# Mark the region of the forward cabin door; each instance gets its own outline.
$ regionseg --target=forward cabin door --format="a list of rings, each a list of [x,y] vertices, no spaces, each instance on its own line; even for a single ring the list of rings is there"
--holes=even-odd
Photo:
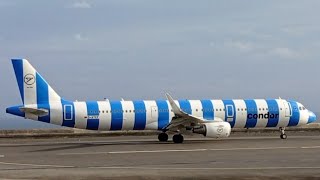
[[[291,117],[292,115],[292,108],[290,103],[286,101],[283,101],[284,105],[285,117]]]

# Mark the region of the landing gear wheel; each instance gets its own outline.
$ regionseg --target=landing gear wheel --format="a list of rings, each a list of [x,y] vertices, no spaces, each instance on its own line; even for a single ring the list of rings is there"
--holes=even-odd
[[[287,135],[285,134],[281,134],[280,137],[282,139],[287,139]]]
[[[287,139],[287,135],[285,133],[285,128],[280,127],[279,129],[281,134],[280,137],[282,139]]]
[[[173,142],[176,143],[182,143],[184,141],[184,137],[180,134],[177,134],[173,136]]]
[[[168,140],[168,134],[167,134],[163,132],[164,133],[160,133],[158,136],[158,140],[161,142],[167,142]]]

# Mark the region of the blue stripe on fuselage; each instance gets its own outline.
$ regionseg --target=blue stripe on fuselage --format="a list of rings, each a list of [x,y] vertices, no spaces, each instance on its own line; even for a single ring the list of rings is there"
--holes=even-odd
[[[292,116],[290,117],[288,126],[294,126],[298,125],[300,117],[299,107],[298,106],[297,102],[293,101],[287,101],[290,103],[292,110]]]
[[[86,129],[93,130],[98,130],[99,126],[99,107],[97,102],[95,101],[88,101],[87,103],[86,101],[87,109],[87,114],[88,116]]]
[[[160,130],[166,127],[169,123],[169,110],[167,101],[163,100],[157,100],[156,102],[158,109],[158,129]]]
[[[213,120],[214,118],[214,108],[213,104],[211,100],[201,100],[202,107],[203,111],[203,118],[207,120]]]
[[[247,108],[247,119],[245,127],[248,128],[254,128],[256,126],[257,122],[257,118],[255,118],[252,116],[249,120],[249,114],[254,115],[254,114],[258,114],[257,110],[257,106],[255,101],[253,100],[244,100]]]
[[[267,127],[276,127],[278,125],[279,119],[279,108],[278,104],[276,100],[266,100],[268,106],[269,114],[274,114],[278,116],[273,116],[273,118],[271,118],[269,117],[267,125]]]
[[[192,114],[192,111],[190,103],[188,100],[178,100],[180,107],[181,110],[189,114]]]
[[[123,112],[122,105],[120,101],[112,101],[110,102],[111,108],[111,130],[120,130],[122,129],[123,121]]]
[[[23,68],[23,60],[19,59],[12,59],[12,63],[14,68],[15,73],[17,82],[18,84],[19,89],[23,104],[24,104],[24,80],[23,73],[24,75]]]
[[[63,121],[62,126],[70,127],[74,127],[75,123],[75,112],[74,103],[72,102],[67,101],[63,99],[61,99],[62,106],[63,112]],[[67,107],[71,106],[71,109],[67,108],[65,110],[65,105],[70,105]],[[67,110],[67,112],[64,111]]]
[[[133,101],[135,113],[135,117],[134,128],[132,129],[137,130],[141,130],[145,129],[146,123],[146,109],[144,101]]]
[[[224,104],[225,114],[225,121],[229,122],[232,128],[234,127],[236,119],[236,111],[235,111],[236,109],[233,101],[231,100],[222,100]],[[233,108],[233,116],[229,118],[229,119],[232,118],[232,121],[228,121],[228,116],[227,115],[228,111],[227,109],[227,105],[231,105]]]
[[[46,82],[37,72],[36,74],[36,83],[37,101],[37,107],[40,109],[47,109],[49,112],[49,114],[45,116],[40,117],[39,115],[38,119],[39,121],[43,122],[50,123],[50,112],[49,95],[48,85]]]

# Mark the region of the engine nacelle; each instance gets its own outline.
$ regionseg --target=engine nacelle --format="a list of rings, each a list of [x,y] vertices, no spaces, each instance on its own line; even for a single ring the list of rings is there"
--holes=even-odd
[[[229,123],[227,122],[214,122],[210,123],[206,123],[198,127],[196,127],[193,129],[193,133],[203,134],[204,136],[214,138],[224,138],[229,137],[229,136],[231,132],[231,127]]]

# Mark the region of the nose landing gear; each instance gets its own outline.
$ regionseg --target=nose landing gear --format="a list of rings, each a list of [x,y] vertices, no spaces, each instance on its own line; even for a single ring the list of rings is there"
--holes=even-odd
[[[285,133],[285,128],[281,127],[280,126],[279,130],[281,134],[280,137],[282,139],[287,139],[287,135]]]

